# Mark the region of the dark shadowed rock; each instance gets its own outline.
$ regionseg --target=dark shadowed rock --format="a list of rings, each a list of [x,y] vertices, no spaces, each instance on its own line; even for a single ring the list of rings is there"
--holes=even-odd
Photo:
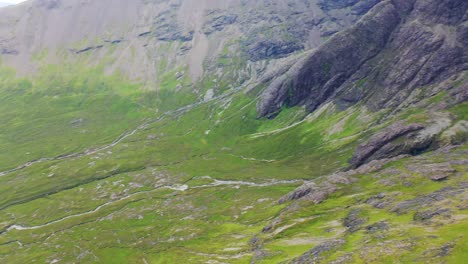
[[[301,44],[296,41],[287,41],[280,39],[269,39],[257,41],[251,44],[247,44],[245,49],[247,53],[252,61],[257,61],[269,58],[281,58],[286,56],[296,51],[300,50],[304,48],[303,44]]]
[[[353,210],[349,212],[347,216],[343,219],[343,224],[347,229],[349,232],[353,232],[358,231],[361,227],[361,226],[368,220],[360,216],[361,211],[358,209],[353,209]]]
[[[286,202],[299,199],[307,195],[313,191],[315,188],[316,190],[316,185],[313,183],[307,183],[303,185],[294,190],[281,198],[280,199],[277,203],[282,204]]]
[[[155,25],[157,26],[154,32],[150,32],[147,34],[154,34],[158,40],[165,41],[176,41],[187,42],[193,40],[194,30],[190,30],[184,29],[180,23],[178,23],[176,11],[177,11],[178,6],[174,6],[174,8],[161,13],[156,19]]]
[[[398,14],[392,4],[388,2],[382,2],[376,6],[358,23],[352,28],[334,36],[324,45],[297,63],[284,75],[276,79],[264,92],[261,99],[257,105],[258,115],[262,117],[272,114],[279,110],[282,106],[305,105],[309,111],[312,111],[334,94],[336,90],[341,85],[365,62],[376,55],[383,49],[391,34],[400,21]]]
[[[334,193],[338,189],[335,185],[328,181],[325,181],[317,185],[313,183],[308,183],[303,185],[291,192],[281,198],[278,202],[280,204],[290,201],[302,199],[302,200],[306,200],[314,202],[316,204],[320,203],[326,199],[330,194]],[[352,181],[347,181],[345,182],[349,183]],[[343,179],[339,180],[342,181]]]
[[[397,145],[390,145],[391,142],[412,132],[420,130],[424,128],[424,126],[420,124],[416,124],[404,125],[401,123],[395,123],[386,129],[370,138],[369,141],[359,146],[354,153],[350,161],[351,166],[355,168],[360,166],[365,163],[371,160],[385,157],[386,158],[397,156],[402,154],[406,154],[410,153],[412,149],[408,149],[408,145],[405,144],[406,149],[398,149]]]
[[[79,54],[92,51],[100,49],[104,47],[104,45],[98,45],[96,46],[90,46],[82,49],[76,50],[72,50],[77,54]]]
[[[329,101],[335,102],[341,110],[360,102],[365,102],[370,109],[375,111],[385,108],[395,108],[404,102],[415,89],[441,83],[467,69],[466,62],[466,39],[468,35],[463,17],[468,7],[467,2],[463,0],[440,1],[436,0],[421,0],[415,1],[391,0],[378,3],[354,27],[335,35],[317,50],[305,56],[285,74],[275,79],[264,92],[257,108],[259,117],[273,117],[285,106],[304,105],[308,111],[313,111],[322,104]],[[356,7],[359,1],[322,1],[323,9],[330,10],[344,6]],[[444,86],[443,89],[456,89],[452,86]],[[463,88],[459,93],[459,97],[463,97]]]

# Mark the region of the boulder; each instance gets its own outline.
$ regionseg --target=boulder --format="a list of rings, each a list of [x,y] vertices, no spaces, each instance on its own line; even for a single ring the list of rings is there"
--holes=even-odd
[[[407,143],[404,145],[405,149],[398,149],[397,145],[389,144],[393,141],[410,133],[421,130],[425,127],[420,124],[415,124],[405,125],[400,122],[398,122],[385,129],[381,132],[373,136],[365,143],[358,146],[349,162],[352,168],[356,168],[372,160],[383,158],[389,158],[404,154],[410,153],[413,148],[409,148]]]

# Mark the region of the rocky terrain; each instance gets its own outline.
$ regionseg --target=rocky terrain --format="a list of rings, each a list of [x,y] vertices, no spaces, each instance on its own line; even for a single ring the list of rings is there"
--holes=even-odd
[[[415,89],[434,85],[433,90],[418,92],[420,97],[429,96],[441,90],[448,90],[454,87],[437,85],[451,78],[453,80],[459,78],[459,74],[467,69],[466,48],[466,12],[468,8],[466,1],[383,1],[363,19],[351,28],[333,37],[329,41],[294,65],[285,75],[277,77],[265,91],[258,105],[259,116],[271,115],[284,106],[305,105],[309,112],[316,109],[322,104],[333,99],[340,107],[348,107],[359,102],[364,102],[371,109],[375,110],[384,107],[395,107],[411,96]],[[467,86],[460,88],[466,90]]]
[[[228,0],[224,1],[206,0],[33,0],[0,9],[0,263],[8,263],[292,263],[463,263],[468,258],[466,250],[468,166],[467,73],[468,2],[461,0]]]

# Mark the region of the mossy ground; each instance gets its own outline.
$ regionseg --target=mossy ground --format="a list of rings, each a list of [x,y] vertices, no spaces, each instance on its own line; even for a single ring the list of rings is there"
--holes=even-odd
[[[209,260],[232,263],[248,263],[253,255],[252,237],[258,237],[268,254],[261,261],[271,263],[291,260],[329,238],[344,237],[347,244],[323,257],[325,261],[347,255],[355,262],[380,262],[384,253],[386,262],[424,262],[431,258],[425,255],[428,250],[435,249],[446,243],[454,243],[452,253],[439,259],[453,263],[467,258],[462,248],[468,243],[462,232],[467,228],[460,207],[463,201],[454,199],[449,207],[455,212],[449,223],[415,224],[411,212],[399,215],[388,210],[376,209],[362,201],[380,192],[397,193],[392,204],[448,186],[454,186],[466,180],[465,166],[459,165],[458,176],[442,183],[433,182],[421,175],[413,175],[408,186],[399,177],[378,174],[359,176],[357,182],[342,188],[319,205],[304,204],[296,210],[284,211],[290,204],[278,205],[277,200],[306,181],[344,169],[357,144],[380,126],[374,126],[383,113],[369,113],[360,105],[341,112],[327,105],[320,114],[307,116],[302,108],[285,109],[275,120],[256,119],[255,97],[241,92],[177,111],[172,111],[194,100],[193,94],[174,92],[178,82],[188,81],[174,79],[175,73],[171,72],[161,81],[165,86],[160,94],[145,92],[115,76],[105,77],[96,70],[83,70],[72,74],[50,67],[32,81],[7,78],[12,73],[4,73],[0,91],[0,169],[7,170],[36,159],[83,151],[111,143],[120,135],[143,124],[135,134],[104,150],[61,160],[53,160],[36,164],[0,177],[0,231],[14,225],[23,226],[25,230],[11,229],[0,234],[0,263],[144,263],[205,263]],[[368,234],[364,229],[348,234],[340,222],[353,207],[359,207],[367,220],[366,225],[386,220],[391,228],[383,234]],[[262,233],[262,229],[278,216],[283,216],[281,229],[269,234]],[[404,170],[411,158],[388,165]],[[387,177],[393,177],[394,185],[385,185],[380,182]],[[453,108],[455,114],[466,114],[466,108]],[[433,160],[445,158],[439,155],[426,158]]]

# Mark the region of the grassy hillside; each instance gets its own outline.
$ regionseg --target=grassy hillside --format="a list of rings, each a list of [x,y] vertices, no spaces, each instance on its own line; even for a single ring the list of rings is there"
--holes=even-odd
[[[467,242],[462,232],[466,227],[466,212],[462,197],[466,192],[466,147],[393,161],[376,169],[354,174],[349,182],[336,184],[335,191],[319,203],[309,200],[290,201],[280,204],[278,200],[305,182],[321,185],[330,175],[346,168],[356,146],[376,131],[396,120],[423,122],[429,118],[428,109],[413,107],[390,117],[386,111],[372,113],[359,105],[340,112],[331,103],[308,116],[301,107],[285,109],[274,120],[256,119],[256,94],[228,92],[209,101],[186,106],[186,94],[172,93],[170,98],[181,105],[168,103],[163,94],[149,93],[115,76],[105,76],[97,69],[58,69],[51,66],[31,80],[15,80],[10,73],[4,72],[0,90],[0,168],[8,170],[30,161],[73,153],[70,157],[46,159],[0,176],[0,263],[173,263],[183,261],[194,263],[218,262],[247,263],[252,259],[266,263],[289,261],[318,246],[311,254],[324,261],[340,259],[366,263],[383,262],[457,263],[467,257],[463,249]],[[418,162],[422,164],[451,163],[449,180],[438,182],[428,179],[423,171],[414,171],[410,165]],[[467,115],[466,103],[452,109],[453,118],[460,121]],[[382,193],[383,207],[378,208],[369,201]],[[432,210],[445,210],[426,218],[417,215]],[[148,96],[152,96],[165,104],[148,104]],[[409,208],[400,204],[415,200]]]

